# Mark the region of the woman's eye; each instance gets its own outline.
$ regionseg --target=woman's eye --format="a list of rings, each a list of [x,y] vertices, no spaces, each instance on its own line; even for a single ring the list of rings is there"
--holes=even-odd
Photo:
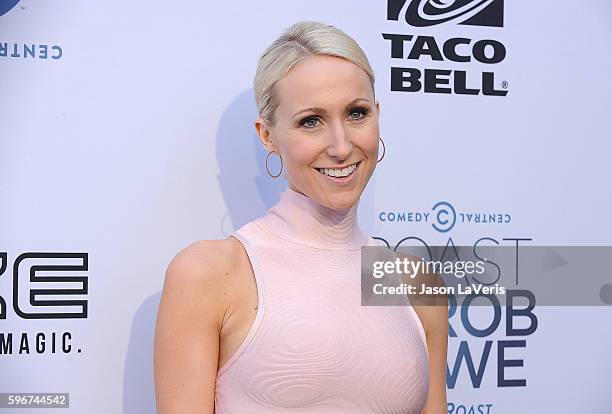
[[[369,110],[365,108],[357,108],[349,112],[349,118],[352,120],[361,120],[367,116]],[[319,122],[318,117],[308,117],[303,119],[300,123],[300,125],[305,127],[309,129],[316,127]],[[353,114],[357,114],[357,116],[353,116]]]
[[[316,124],[310,123],[309,125],[308,122],[311,121],[317,121],[318,123],[318,119],[313,117],[307,117],[309,118],[305,118],[301,123],[301,125],[306,126],[309,128],[316,126]]]
[[[351,118],[355,120],[359,120],[363,118],[367,115],[368,111],[367,109],[363,108],[358,108],[351,111],[350,114],[351,115],[355,113],[362,115],[363,116],[357,117],[351,116]]]

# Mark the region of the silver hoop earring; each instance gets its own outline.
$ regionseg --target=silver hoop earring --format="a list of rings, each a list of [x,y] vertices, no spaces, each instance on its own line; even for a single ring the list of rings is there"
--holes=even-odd
[[[270,172],[268,165],[268,161],[269,157],[273,152],[271,151],[266,155],[265,165],[268,175],[273,178],[276,178],[280,176],[282,172],[283,166],[282,158],[279,153],[279,157],[281,164],[281,168],[278,174],[276,175],[272,175]]]
[[[386,148],[384,142],[380,136],[379,135],[379,139],[383,145],[383,153],[381,157],[377,161],[378,164],[384,157],[386,150]]]

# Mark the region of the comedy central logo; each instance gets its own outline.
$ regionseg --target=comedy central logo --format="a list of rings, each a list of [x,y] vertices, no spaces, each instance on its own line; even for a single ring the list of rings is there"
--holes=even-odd
[[[450,202],[445,200],[441,200],[434,203],[430,210],[413,210],[409,211],[395,210],[383,210],[378,213],[378,221],[400,224],[407,223],[424,224],[428,224],[436,231],[440,233],[447,233],[454,229],[457,223],[472,225],[481,225],[491,224],[493,225],[510,223],[512,219],[510,212],[506,211],[501,211],[474,209],[469,209],[459,210]]]
[[[457,218],[456,211],[452,204],[446,201],[439,201],[432,206],[432,211],[434,214],[434,218],[432,226],[436,231],[443,233],[450,231],[455,225]]]
[[[0,58],[13,59],[22,61],[26,59],[48,60],[55,61],[61,59],[63,55],[62,45],[45,43],[37,43],[29,39],[14,41],[10,41],[7,39],[3,39],[0,43]],[[10,12],[21,0],[0,0],[0,17]]]
[[[4,15],[18,4],[20,0],[0,0],[0,16]]]
[[[406,22],[412,26],[419,27],[423,27],[446,23],[453,23],[465,25],[503,27],[503,0],[415,0],[411,1],[403,0],[388,0],[388,20],[397,20],[403,14]]]

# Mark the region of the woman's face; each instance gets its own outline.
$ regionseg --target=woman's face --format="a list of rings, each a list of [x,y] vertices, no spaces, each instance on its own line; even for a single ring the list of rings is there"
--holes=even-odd
[[[315,56],[304,61],[292,68],[287,75],[276,84],[279,105],[275,113],[275,126],[271,127],[260,118],[256,119],[256,129],[266,149],[280,154],[287,180],[292,189],[306,195],[321,204],[336,209],[348,208],[358,201],[376,166],[378,154],[379,130],[378,118],[380,110],[379,104],[375,101],[368,75],[361,69],[345,59],[329,56]]]

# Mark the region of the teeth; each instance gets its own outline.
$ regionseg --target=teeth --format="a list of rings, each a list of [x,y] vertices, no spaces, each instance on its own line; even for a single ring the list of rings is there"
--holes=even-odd
[[[356,169],[357,165],[358,164],[354,164],[342,169],[338,169],[320,168],[319,171],[324,174],[334,177],[345,177],[349,175]]]

